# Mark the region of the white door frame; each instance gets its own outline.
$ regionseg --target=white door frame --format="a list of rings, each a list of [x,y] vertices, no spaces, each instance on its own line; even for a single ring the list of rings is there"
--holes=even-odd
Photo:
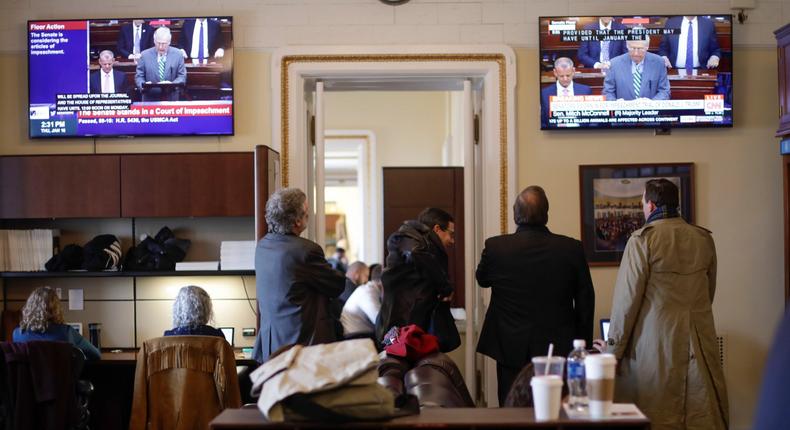
[[[305,188],[308,183],[307,163],[309,140],[306,134],[305,101],[306,81],[337,78],[379,79],[396,78],[443,78],[454,79],[481,78],[483,95],[479,144],[481,157],[480,170],[473,173],[481,181],[481,191],[474,202],[465,202],[465,206],[482,207],[482,218],[474,221],[477,234],[467,240],[467,247],[473,247],[475,256],[480,255],[483,245],[481,239],[514,230],[514,224],[508,213],[508,207],[516,192],[515,96],[516,74],[516,55],[510,47],[501,45],[394,46],[312,46],[279,48],[273,53],[271,67],[272,105],[272,147],[281,153],[282,167],[282,185]],[[467,318],[465,379],[473,395],[476,391],[475,347],[480,314],[474,305],[478,300],[467,296]],[[474,282],[473,272],[477,262],[473,261],[465,261],[467,282]],[[491,362],[487,360],[483,377],[488,381],[495,375]],[[485,383],[485,393],[488,400],[495,391],[495,384]],[[465,160],[465,168],[470,168],[474,161]]]

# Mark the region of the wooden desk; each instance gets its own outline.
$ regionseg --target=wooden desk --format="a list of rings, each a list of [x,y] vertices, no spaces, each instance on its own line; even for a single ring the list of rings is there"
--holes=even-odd
[[[680,75],[678,69],[670,69],[668,72],[668,79],[670,83],[671,99],[675,100],[702,99],[707,94],[714,94],[716,85],[718,80],[718,72],[715,70],[699,70],[697,75]],[[603,87],[604,74],[594,69],[576,68],[577,72],[574,77],[574,81],[591,87],[593,94],[601,94]],[[554,84],[556,79],[551,71],[541,72],[541,89],[548,84]]]
[[[359,422],[342,424],[343,429],[404,429],[408,428],[475,429],[525,428],[532,429],[597,429],[650,430],[650,423],[648,419],[610,420],[570,420],[562,413],[559,421],[535,422],[532,408],[431,408],[422,410],[420,415],[402,417],[383,422]],[[229,409],[224,411],[211,422],[210,428],[215,430],[242,429],[316,429],[337,428],[337,425],[323,423],[268,423],[258,409]]]

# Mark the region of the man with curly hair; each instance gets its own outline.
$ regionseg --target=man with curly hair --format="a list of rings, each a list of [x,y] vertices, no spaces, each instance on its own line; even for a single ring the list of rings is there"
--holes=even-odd
[[[15,328],[12,336],[14,342],[43,341],[62,341],[70,343],[82,351],[88,359],[95,360],[100,359],[100,351],[86,340],[72,327],[64,323],[64,319],[59,299],[55,291],[50,287],[45,286],[35,289],[28,298],[22,310],[22,318],[19,327]]]
[[[260,316],[260,327],[253,354],[253,358],[260,362],[266,361],[272,353],[285,345],[294,344],[310,345],[335,341],[342,337],[342,328],[330,305],[331,300],[338,297],[344,290],[345,284],[344,275],[333,269],[325,259],[323,249],[316,243],[298,236],[306,229],[308,220],[308,208],[306,196],[301,190],[294,188],[285,188],[274,193],[267,202],[265,215],[268,232],[257,244],[255,257],[256,287]]]

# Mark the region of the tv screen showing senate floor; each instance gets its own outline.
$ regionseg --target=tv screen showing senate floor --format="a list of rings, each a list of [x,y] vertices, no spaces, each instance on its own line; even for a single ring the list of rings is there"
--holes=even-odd
[[[543,17],[539,18],[540,92],[541,130],[574,128],[618,128],[731,127],[733,122],[732,15],[652,16],[587,16]]]
[[[231,17],[192,17],[188,18],[140,18],[28,21],[29,134],[31,138],[104,136],[187,135],[232,135],[234,131],[233,108],[233,37]]]

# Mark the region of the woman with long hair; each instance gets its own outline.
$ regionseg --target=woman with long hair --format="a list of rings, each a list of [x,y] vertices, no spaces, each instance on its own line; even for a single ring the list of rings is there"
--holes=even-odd
[[[22,310],[22,318],[19,326],[13,330],[13,342],[44,341],[62,341],[69,342],[82,351],[88,359],[100,360],[100,351],[79,334],[73,327],[65,324],[60,301],[55,291],[50,287],[39,287],[34,290],[28,298]]]

